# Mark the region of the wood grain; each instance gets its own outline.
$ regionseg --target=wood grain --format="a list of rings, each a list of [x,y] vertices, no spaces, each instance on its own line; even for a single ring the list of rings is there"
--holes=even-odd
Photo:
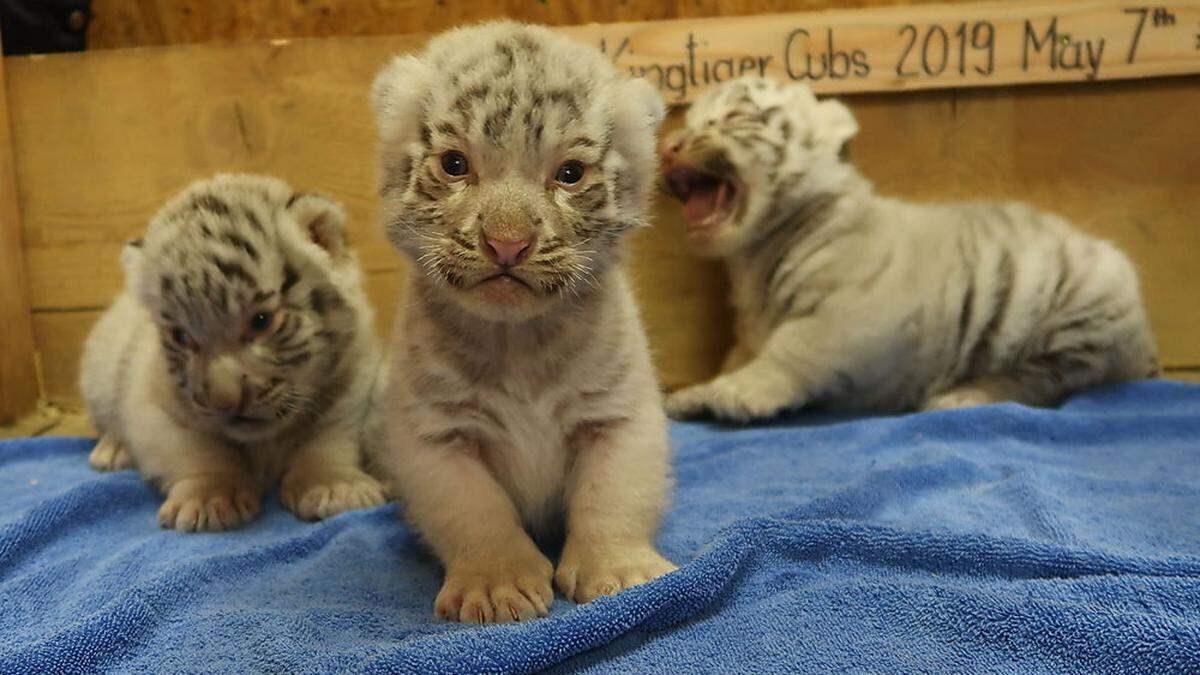
[[[882,7],[750,16],[591,25],[561,29],[575,38],[606,50],[619,68],[654,83],[670,103],[689,102],[706,89],[746,72],[805,83],[821,94],[1011,85],[1048,82],[1091,82],[1200,73],[1200,52],[1196,48],[1196,26],[1200,24],[1200,0],[1175,0],[1152,17],[1149,8],[1131,8],[1120,0],[1010,0],[1001,2],[926,4],[915,7]]]
[[[633,3],[639,21],[620,21],[620,12],[588,12],[590,24],[561,26],[562,31],[583,42],[606,50],[619,68],[652,81],[672,104],[689,102],[705,89],[746,72],[805,82],[820,94],[1070,81],[1087,82],[1200,73],[1200,52],[1196,48],[1196,27],[1200,22],[1200,0],[1175,0],[1164,6],[1132,8],[1119,0],[1009,0],[1001,2],[941,3],[899,7],[887,5],[852,9],[841,7],[820,12],[759,13],[747,16],[709,15],[703,11],[677,11],[674,20],[646,12],[649,2]],[[207,26],[236,27],[254,24],[244,20],[255,3],[213,3],[200,12],[186,10],[176,43],[194,41],[190,23],[203,17]],[[329,34],[295,21],[276,35]],[[320,4],[299,14],[319,17],[318,27],[333,8]],[[418,20],[399,30],[439,31]],[[494,14],[490,3],[476,3],[482,17]],[[346,20],[353,34],[361,34],[363,23]],[[457,24],[469,19],[455,12]],[[569,17],[584,22],[577,13]]]
[[[371,78],[391,53],[420,44],[414,37],[307,39],[275,44],[203,45],[11,59],[8,70],[14,149],[37,340],[44,357],[47,391],[56,401],[73,399],[77,349],[93,316],[122,285],[116,256],[122,241],[140,232],[155,208],[187,182],[223,169],[279,174],[298,187],[322,189],[347,204],[352,239],[369,271],[370,296],[379,309],[381,332],[386,335],[395,298],[402,293],[401,263],[378,231],[374,201],[374,129],[364,95]],[[1194,214],[1199,213],[1200,127],[1193,122],[1200,105],[1200,77],[1139,82],[849,96],[863,129],[851,153],[882,192],[916,199],[1005,198],[1026,200],[1061,213],[1128,250],[1142,271],[1144,290],[1165,363],[1174,368],[1200,367],[1200,277],[1194,273],[1200,237]],[[662,381],[671,388],[712,374],[730,337],[724,280],[718,266],[686,251],[676,205],[663,201],[655,227],[635,234],[629,250],[630,265]]]
[[[492,19],[506,18],[555,26],[684,18],[699,18],[875,6],[920,4],[930,0],[622,0],[618,2],[597,2],[590,0],[242,0],[235,2],[214,2],[203,0],[93,0],[92,7],[93,19],[88,30],[88,46],[92,49],[216,42],[253,41],[280,38],[393,35],[407,33],[435,33],[455,26]]]
[[[20,215],[12,149],[12,139],[7,102],[0,97],[0,425],[10,423],[35,408],[39,393],[35,362],[35,345],[32,330],[29,295],[25,275],[25,258],[21,238]],[[5,91],[5,71],[8,61],[0,58],[0,95]]]

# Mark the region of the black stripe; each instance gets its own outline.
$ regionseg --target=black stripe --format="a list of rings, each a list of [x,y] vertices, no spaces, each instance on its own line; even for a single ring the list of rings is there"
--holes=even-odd
[[[960,355],[967,332],[972,320],[975,284],[973,279],[969,279],[966,290],[964,294],[960,311],[959,324],[955,352]]]
[[[274,365],[283,367],[299,365],[306,362],[311,358],[311,354],[308,352],[302,352],[288,359],[281,359],[274,361]]]
[[[483,129],[486,136],[494,142],[499,142],[500,138],[507,126],[509,111],[502,108],[494,112],[486,118]]]
[[[259,254],[256,248],[247,240],[243,237],[233,232],[227,232],[222,235],[222,239],[231,246],[242,251],[255,262],[259,262]]]
[[[1002,326],[1011,299],[1014,276],[1014,267],[1011,255],[1007,250],[1002,250],[992,277],[997,281],[997,286],[993,293],[991,315],[983,328],[978,335],[968,361],[971,372],[976,373],[982,370],[988,359],[994,357],[993,346],[998,329]]]
[[[872,285],[881,275],[889,269],[893,261],[894,251],[889,249],[884,260],[867,278],[860,282],[859,287],[864,291],[869,290]]]
[[[433,434],[421,434],[418,439],[426,443],[438,445],[448,445],[460,442],[470,442],[476,439],[476,435],[469,430],[464,428],[456,428]]]
[[[216,197],[210,194],[204,194],[196,196],[192,203],[192,208],[209,212],[222,217],[228,217],[230,214],[230,209],[228,205]]]
[[[284,274],[284,279],[280,290],[281,294],[286,295],[291,288],[298,282],[299,276],[293,267],[289,264],[285,264],[283,272]]]
[[[339,293],[331,287],[319,287],[313,289],[310,298],[310,305],[315,313],[322,315],[328,310],[336,310],[342,308],[345,304],[343,299]]]
[[[247,220],[253,229],[261,232],[264,229],[262,223],[253,209],[249,207],[245,207],[243,212]]]
[[[504,422],[495,411],[477,402],[471,401],[440,401],[430,404],[433,408],[445,415],[452,417],[466,416],[484,420],[503,431],[507,428]]]
[[[215,257],[211,257],[212,261],[224,277],[228,280],[240,279],[250,285],[254,285],[254,279],[238,262],[226,261]]]

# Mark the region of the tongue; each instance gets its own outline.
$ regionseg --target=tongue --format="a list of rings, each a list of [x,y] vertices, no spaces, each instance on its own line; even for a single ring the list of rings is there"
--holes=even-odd
[[[694,224],[704,220],[714,212],[717,206],[717,188],[698,188],[691,190],[683,207],[683,211],[686,218]]]

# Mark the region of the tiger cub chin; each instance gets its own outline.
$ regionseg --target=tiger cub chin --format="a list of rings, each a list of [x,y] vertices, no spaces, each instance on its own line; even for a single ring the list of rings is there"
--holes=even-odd
[[[1060,218],[1018,203],[913,204],[873,194],[871,184],[840,156],[858,126],[848,109],[836,100],[818,101],[807,87],[748,77],[704,93],[687,113],[685,126],[661,144],[665,184],[682,202],[692,244],[701,252],[725,258],[736,316],[736,341],[718,378],[671,394],[666,403],[670,414],[682,418],[706,413],[739,423],[809,404],[860,410],[942,409],[1005,401],[1051,406],[1069,393],[1100,383],[1149,377],[1157,373],[1156,350],[1139,295],[1137,275],[1128,259],[1111,245],[1082,234]]]
[[[220,175],[192,184],[152,218],[144,237],[127,245],[121,257],[127,279],[124,290],[94,326],[84,346],[80,383],[86,406],[101,437],[89,460],[100,471],[135,467],[166,496],[157,516],[161,525],[184,531],[225,530],[255,518],[264,492],[281,478],[282,503],[302,519],[324,518],[345,510],[382,504],[385,496],[379,482],[364,470],[367,453],[375,443],[369,413],[380,363],[357,262],[345,239],[343,208],[323,195],[294,191],[280,179],[249,175]]]
[[[445,581],[434,605],[437,616],[479,623],[520,620],[545,615],[553,597],[552,580],[567,597],[582,602],[647,581],[675,568],[652,544],[668,494],[670,449],[660,397],[643,329],[619,260],[623,233],[643,225],[656,168],[654,135],[664,112],[660,97],[645,81],[623,79],[597,51],[540,28],[500,23],[449,32],[431,41],[422,56],[396,58],[377,78],[373,93],[382,139],[382,218],[391,242],[413,260],[408,305],[397,320],[388,421],[398,491],[410,519],[445,566]],[[565,531],[565,543],[556,568],[534,541],[556,539]]]

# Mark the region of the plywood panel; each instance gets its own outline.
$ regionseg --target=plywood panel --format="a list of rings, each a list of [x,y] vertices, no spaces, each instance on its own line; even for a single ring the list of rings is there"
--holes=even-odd
[[[0,425],[11,423],[34,408],[39,393],[35,365],[34,342],[31,321],[29,296],[25,273],[25,263],[20,230],[20,211],[18,206],[8,108],[4,97],[6,60],[0,60]]]
[[[597,2],[590,0],[380,0],[241,0],[237,2],[214,2],[203,0],[92,0],[93,20],[88,30],[89,49],[225,41],[241,41],[288,37],[321,37],[387,35],[405,33],[434,33],[454,26],[499,18],[507,18],[556,26],[663,19],[745,15],[772,12],[821,10],[835,8],[922,4],[925,0],[623,0],[619,2]]]
[[[69,315],[102,308],[121,285],[116,253],[122,241],[139,232],[159,204],[188,181],[224,168],[276,173],[299,187],[324,189],[348,205],[352,238],[371,274],[372,296],[380,304],[400,291],[399,261],[374,224],[374,131],[364,94],[372,75],[391,53],[417,44],[410,38],[341,38],[283,44],[211,45],[14,59],[9,70],[15,153],[39,343],[46,354],[48,390],[59,396],[74,390],[70,363],[88,320]],[[1166,365],[1200,366],[1200,276],[1194,273],[1200,237],[1194,214],[1199,213],[1200,127],[1193,122],[1200,105],[1200,77],[1148,82],[896,95],[860,95],[849,98],[863,129],[851,152],[882,192],[919,199],[1019,198],[1059,212],[1123,246],[1137,260]],[[633,274],[663,382],[673,387],[710,375],[730,338],[723,279],[716,265],[695,259],[685,248],[675,205],[662,203],[656,228],[636,234],[630,249]]]

